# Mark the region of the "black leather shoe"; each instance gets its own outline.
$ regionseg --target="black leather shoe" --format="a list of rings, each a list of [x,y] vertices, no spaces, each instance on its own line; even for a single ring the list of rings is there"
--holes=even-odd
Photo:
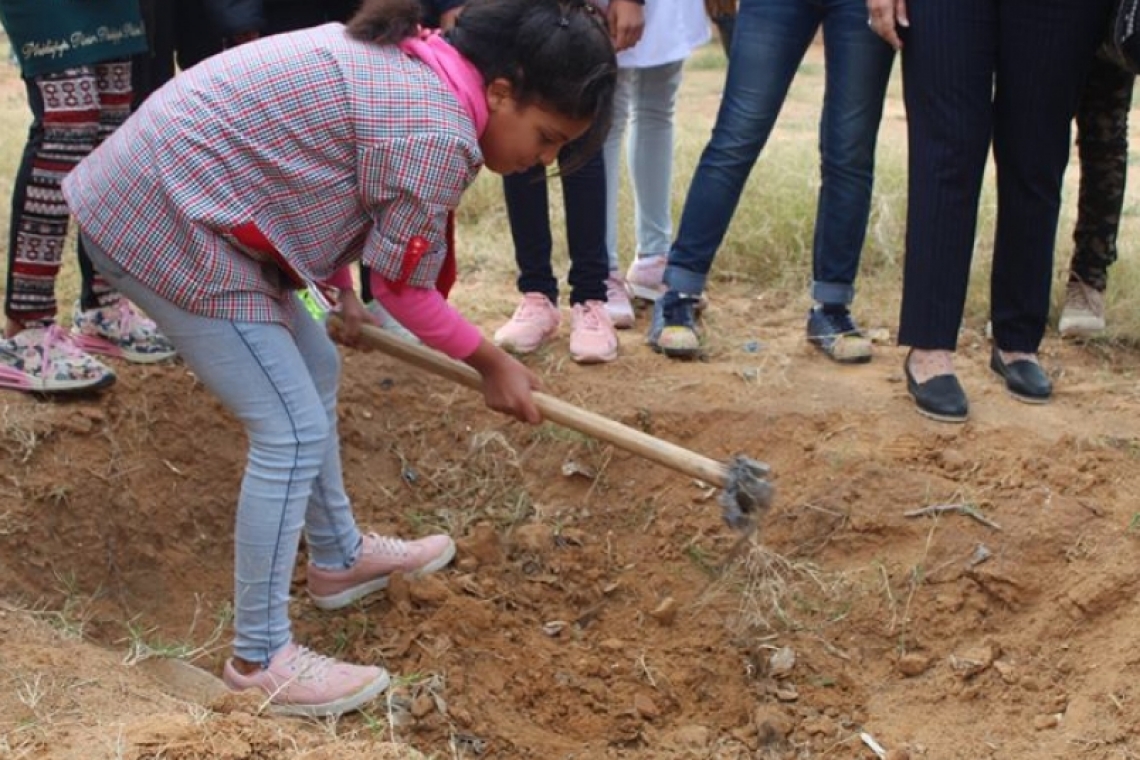
[[[1005,363],[996,345],[992,350],[990,365],[991,369],[1004,379],[1008,391],[1017,400],[1032,404],[1043,404],[1048,402],[1052,393],[1052,385],[1040,364],[1026,359]]]
[[[904,360],[904,371],[907,383],[907,390],[914,399],[918,413],[941,422],[961,423],[966,421],[968,414],[968,400],[955,374],[938,375],[923,383],[917,382],[911,372],[909,365],[910,352]]]

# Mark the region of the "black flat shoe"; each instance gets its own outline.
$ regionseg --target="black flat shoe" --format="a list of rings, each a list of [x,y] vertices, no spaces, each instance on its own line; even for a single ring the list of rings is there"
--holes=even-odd
[[[907,383],[907,390],[914,399],[918,413],[938,421],[954,423],[963,423],[968,419],[968,400],[955,374],[938,375],[923,383],[917,382],[911,372],[909,365],[910,352],[904,360],[904,372]]]
[[[1008,391],[1017,400],[1031,404],[1043,404],[1048,402],[1052,393],[1052,385],[1040,364],[1026,359],[1005,363],[996,346],[992,349],[990,365],[991,369],[1004,379]]]

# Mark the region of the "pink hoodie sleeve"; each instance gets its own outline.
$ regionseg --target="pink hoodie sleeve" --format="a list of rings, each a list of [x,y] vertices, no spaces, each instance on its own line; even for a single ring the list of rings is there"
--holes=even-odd
[[[373,272],[370,280],[373,296],[393,317],[428,346],[459,360],[467,358],[478,348],[483,339],[479,329],[464,318],[449,304],[437,290],[412,287],[405,287],[397,292],[392,290],[387,281]]]

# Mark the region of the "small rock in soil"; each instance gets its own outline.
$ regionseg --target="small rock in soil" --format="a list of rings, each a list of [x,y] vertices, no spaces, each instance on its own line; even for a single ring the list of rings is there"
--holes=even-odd
[[[924,655],[912,652],[902,655],[897,662],[897,668],[901,674],[908,677],[912,677],[920,675],[928,670],[931,663],[931,659]]]
[[[461,558],[473,558],[476,566],[483,566],[496,565],[502,562],[503,557],[501,541],[497,532],[492,525],[478,525],[471,529],[470,536],[460,539],[457,543]]]
[[[768,665],[768,671],[771,676],[778,679],[787,677],[791,672],[795,665],[796,661],[796,655],[793,649],[789,647],[781,647],[773,652],[769,658]]]
[[[643,719],[651,721],[660,716],[660,710],[654,701],[648,695],[642,694],[638,694],[634,696],[633,705],[634,712]]]
[[[672,597],[665,597],[649,614],[659,623],[664,626],[672,625],[675,620],[678,608],[676,600]]]

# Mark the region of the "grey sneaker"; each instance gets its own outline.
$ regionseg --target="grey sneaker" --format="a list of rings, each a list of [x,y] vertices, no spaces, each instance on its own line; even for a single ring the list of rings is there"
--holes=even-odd
[[[839,363],[865,363],[870,361],[872,357],[871,341],[857,326],[847,309],[827,311],[818,307],[812,309],[809,313],[807,324],[807,335],[809,342],[816,346],[830,358]]]
[[[1078,279],[1071,279],[1067,284],[1064,304],[1058,327],[1060,334],[1064,337],[1092,337],[1106,330],[1105,309],[1105,297],[1103,293]]]
[[[654,305],[650,329],[647,336],[647,342],[653,350],[672,358],[694,358],[700,356],[702,349],[701,335],[697,323],[697,307],[699,297],[668,290]]]

